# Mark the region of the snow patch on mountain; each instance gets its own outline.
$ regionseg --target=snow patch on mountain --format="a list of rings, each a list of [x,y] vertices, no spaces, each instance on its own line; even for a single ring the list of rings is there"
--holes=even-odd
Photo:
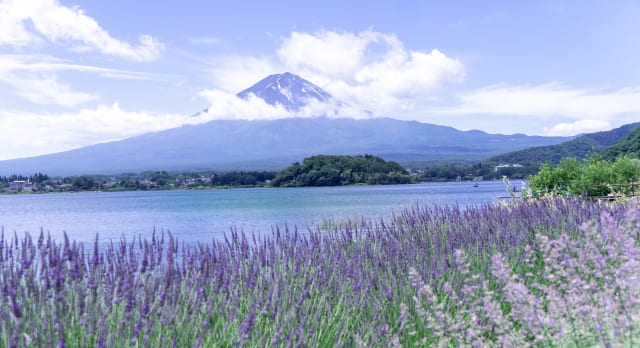
[[[344,102],[328,93],[318,86],[294,74],[288,73],[270,75],[248,88],[236,94],[218,89],[203,90],[198,94],[211,102],[209,107],[193,115],[201,122],[213,120],[231,120],[235,119],[250,120],[264,120],[290,118],[298,118],[319,117],[364,119],[373,117],[372,113]]]
[[[275,106],[279,104],[283,106],[286,110],[293,111],[299,110],[305,106],[311,101],[316,101],[324,103],[333,101],[333,97],[319,87],[295,74],[287,72],[281,74],[276,74],[268,76],[250,87],[237,94],[237,97],[247,100],[251,94],[264,100],[267,104]]]

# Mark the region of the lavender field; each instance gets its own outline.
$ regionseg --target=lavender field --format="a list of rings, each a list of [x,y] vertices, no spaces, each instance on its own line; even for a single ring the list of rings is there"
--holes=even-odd
[[[57,241],[46,235],[2,235],[0,242],[0,278],[2,297],[0,304],[0,347],[159,347],[265,347],[503,346],[508,347],[537,346],[543,347],[626,346],[640,345],[640,256],[637,249],[640,236],[640,214],[634,202],[603,203],[576,199],[544,199],[531,201],[476,205],[463,209],[453,206],[417,206],[387,220],[371,221],[365,219],[338,225],[334,231],[284,229],[274,231],[265,237],[232,232],[223,239],[206,244],[184,244],[169,234],[156,234],[149,240],[132,239],[111,244],[106,250],[95,245],[87,245],[69,240]]]

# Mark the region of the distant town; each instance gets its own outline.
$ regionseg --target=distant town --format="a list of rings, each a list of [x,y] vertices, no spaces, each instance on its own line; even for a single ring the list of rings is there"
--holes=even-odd
[[[200,172],[194,173],[171,173],[164,171],[144,172],[139,174],[127,173],[116,176],[88,175],[59,178],[51,178],[45,174],[38,173],[29,177],[15,175],[4,177],[0,176],[0,191],[6,193],[29,193],[96,191],[124,191],[147,190],[196,189],[236,187],[256,187],[267,186],[275,176],[277,172],[259,171],[237,171],[225,173]]]

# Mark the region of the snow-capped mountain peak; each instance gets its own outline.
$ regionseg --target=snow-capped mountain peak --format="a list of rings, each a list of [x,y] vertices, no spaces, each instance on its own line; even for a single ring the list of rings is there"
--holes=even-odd
[[[267,103],[271,105],[281,104],[286,110],[298,110],[306,105],[311,98],[323,102],[329,102],[333,97],[319,87],[295,74],[287,72],[282,74],[276,74],[268,76],[247,89],[244,90],[236,95],[240,98],[246,99],[252,94],[262,99]]]

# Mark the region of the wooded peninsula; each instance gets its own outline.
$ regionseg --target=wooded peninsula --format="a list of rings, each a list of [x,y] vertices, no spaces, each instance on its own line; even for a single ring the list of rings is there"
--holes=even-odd
[[[394,161],[386,161],[381,158],[372,155],[356,156],[340,156],[318,155],[304,159],[302,165],[298,162],[279,172],[271,182],[272,186],[279,187],[326,186],[333,186],[363,184],[375,185],[386,184],[401,184],[418,183],[418,177],[410,175],[406,169]]]

